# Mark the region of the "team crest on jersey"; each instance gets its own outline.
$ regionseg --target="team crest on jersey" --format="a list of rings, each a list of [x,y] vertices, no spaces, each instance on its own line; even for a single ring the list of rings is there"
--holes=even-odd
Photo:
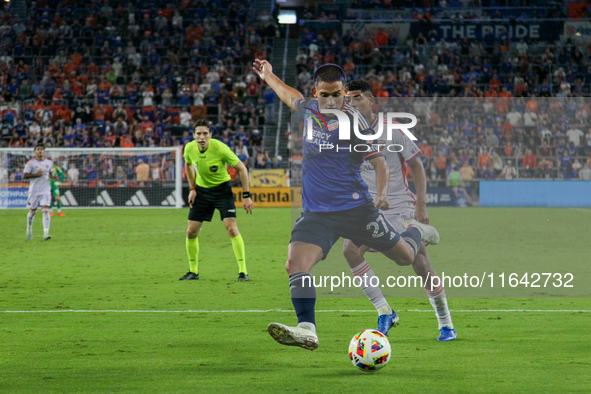
[[[356,192],[352,194],[352,198],[355,200],[359,199],[360,195]]]
[[[333,131],[337,129],[338,127],[338,120],[330,120],[327,125],[328,131]]]

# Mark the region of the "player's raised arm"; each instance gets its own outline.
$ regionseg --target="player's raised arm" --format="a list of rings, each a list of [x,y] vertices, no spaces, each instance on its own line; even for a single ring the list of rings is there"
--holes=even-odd
[[[377,193],[376,200],[374,203],[375,207],[379,209],[386,210],[390,209],[390,206],[388,198],[389,178],[389,169],[383,156],[380,156],[369,159],[376,173],[376,181]]]
[[[287,85],[273,73],[272,65],[266,60],[255,59],[253,63],[253,69],[256,74],[271,87],[283,102],[292,109],[297,109],[292,106],[295,98],[303,98],[303,95],[297,90]]]
[[[247,213],[252,213],[253,205],[254,205],[251,196],[250,198],[249,186],[249,182],[248,171],[245,165],[240,161],[233,167],[238,170],[243,190],[243,206]]]
[[[422,223],[429,224],[429,218],[428,213],[426,207],[426,191],[427,187],[425,170],[422,161],[418,158],[417,158],[409,163],[414,180],[416,191],[416,196],[417,200],[416,203],[415,216],[414,218],[418,221]]]

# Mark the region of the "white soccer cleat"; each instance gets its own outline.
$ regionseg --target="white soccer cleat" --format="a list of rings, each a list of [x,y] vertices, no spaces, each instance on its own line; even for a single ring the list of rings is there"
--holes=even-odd
[[[33,227],[27,226],[27,229],[26,234],[27,240],[32,240],[33,237],[32,228]]]
[[[312,331],[299,327],[292,327],[277,323],[271,323],[268,327],[268,332],[278,343],[289,346],[296,346],[311,350],[315,350],[318,346],[318,338]]]
[[[426,224],[421,223],[416,220],[412,218],[406,218],[403,222],[403,226],[406,230],[410,227],[415,227],[420,231],[421,235],[421,240],[426,243],[432,245],[437,245],[440,241],[440,237],[438,232],[433,226]]]

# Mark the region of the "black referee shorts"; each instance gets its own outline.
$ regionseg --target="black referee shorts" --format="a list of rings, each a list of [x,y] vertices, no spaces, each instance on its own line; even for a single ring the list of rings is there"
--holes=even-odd
[[[290,242],[303,242],[313,244],[323,248],[323,259],[327,256],[332,246],[341,237],[351,240],[358,247],[365,245],[379,251],[385,251],[391,249],[400,239],[400,235],[386,219],[380,211],[371,202],[365,205],[344,211],[328,212],[303,212],[292,230]]]
[[[233,193],[228,181],[215,187],[207,188],[196,186],[196,197],[194,201],[193,206],[189,211],[188,220],[201,222],[206,221],[210,222],[216,208],[220,213],[221,220],[228,218],[236,218],[236,210]]]

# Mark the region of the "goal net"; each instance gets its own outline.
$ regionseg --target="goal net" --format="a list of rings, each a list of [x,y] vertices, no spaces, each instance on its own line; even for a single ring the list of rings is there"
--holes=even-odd
[[[62,205],[69,208],[179,208],[183,206],[182,191],[182,171],[183,165],[182,146],[166,148],[47,148],[46,157],[50,158],[58,168],[53,172],[59,175],[58,182]],[[27,197],[29,182],[23,178],[23,171],[28,160],[35,157],[33,148],[16,149],[3,147],[0,151],[0,208],[26,208]]]

